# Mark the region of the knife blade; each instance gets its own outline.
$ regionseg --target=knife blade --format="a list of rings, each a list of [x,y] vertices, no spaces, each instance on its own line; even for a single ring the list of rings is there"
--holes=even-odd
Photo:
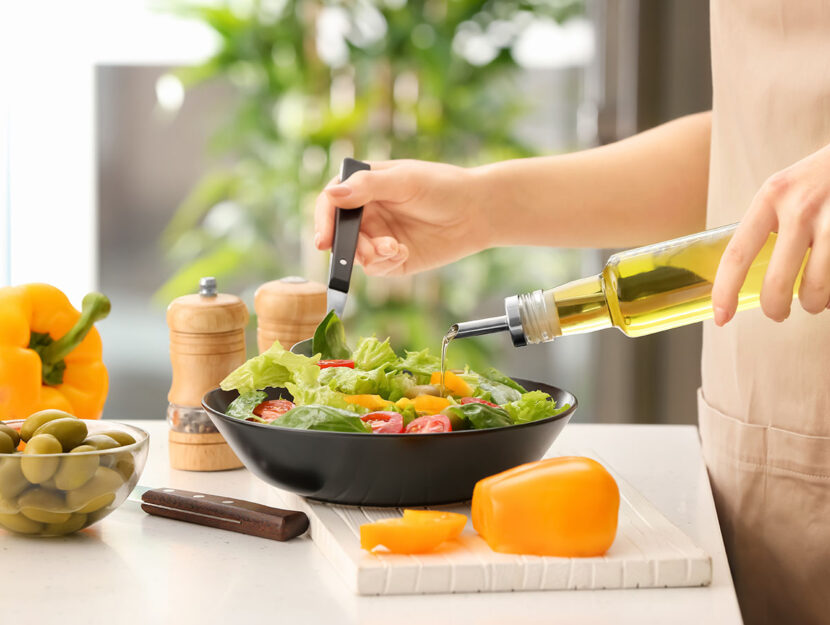
[[[146,513],[153,515],[280,541],[284,541],[302,535],[309,527],[308,518],[303,512],[279,509],[235,498],[170,488],[155,488],[139,485],[130,494],[129,499],[138,502]]]
[[[338,316],[342,318],[348,293],[363,211],[363,207],[351,209],[342,209],[338,207],[335,211],[335,224],[329,273],[329,278],[327,296],[327,310],[335,310]],[[350,158],[344,158],[341,167],[340,182],[344,181],[356,172],[371,169],[367,163]]]

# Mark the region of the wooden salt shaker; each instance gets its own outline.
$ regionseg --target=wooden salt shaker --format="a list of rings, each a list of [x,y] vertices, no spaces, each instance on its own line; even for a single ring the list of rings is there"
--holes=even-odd
[[[248,309],[237,296],[217,293],[216,278],[202,278],[199,293],[176,298],[167,309],[167,321],[170,331],[170,356],[172,368],[172,384],[168,395],[169,453],[171,468],[198,471],[210,471],[239,468],[242,464],[217,430],[201,406],[202,397],[208,391],[218,386],[222,379],[246,360],[245,329],[248,319]]]
[[[316,328],[326,315],[326,288],[323,284],[292,276],[265,283],[258,288],[255,294],[254,305],[257,316],[257,341],[260,354],[271,347],[275,340],[279,340],[282,346],[288,351],[296,342],[311,338]]]

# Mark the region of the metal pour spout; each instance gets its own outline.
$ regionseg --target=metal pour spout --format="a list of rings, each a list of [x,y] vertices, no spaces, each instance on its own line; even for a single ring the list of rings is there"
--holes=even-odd
[[[518,296],[512,296],[505,299],[505,315],[458,323],[451,326],[450,332],[455,334],[450,338],[462,338],[483,335],[500,332],[509,332],[515,347],[527,345],[527,340],[522,326]]]

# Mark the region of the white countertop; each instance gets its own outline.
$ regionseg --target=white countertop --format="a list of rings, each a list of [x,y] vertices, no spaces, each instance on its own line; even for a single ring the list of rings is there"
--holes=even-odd
[[[0,598],[4,599],[1,621],[19,625],[116,623],[120,625],[156,623],[186,624],[266,622],[395,625],[564,623],[665,624],[741,624],[741,620],[695,428],[688,426],[597,425],[570,424],[552,447],[593,450],[713,557],[713,583],[704,588],[529,592],[481,594],[360,597],[351,594],[308,536],[282,543],[146,515],[130,500],[98,524],[76,535],[60,538],[25,538],[0,531]],[[235,497],[280,507],[280,493],[242,469],[215,473],[194,473],[171,470],[168,465],[166,424],[161,421],[130,422],[151,432],[151,449],[141,484],[171,487]]]

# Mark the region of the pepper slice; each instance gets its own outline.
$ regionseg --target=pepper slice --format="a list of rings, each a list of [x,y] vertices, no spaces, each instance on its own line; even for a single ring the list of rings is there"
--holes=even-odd
[[[468,518],[462,514],[431,510],[415,510],[405,509],[402,517],[382,520],[372,523],[365,524],[360,527],[361,547],[369,551],[383,545],[391,553],[404,554],[426,553],[435,549],[445,542],[457,538],[466,524]]]

